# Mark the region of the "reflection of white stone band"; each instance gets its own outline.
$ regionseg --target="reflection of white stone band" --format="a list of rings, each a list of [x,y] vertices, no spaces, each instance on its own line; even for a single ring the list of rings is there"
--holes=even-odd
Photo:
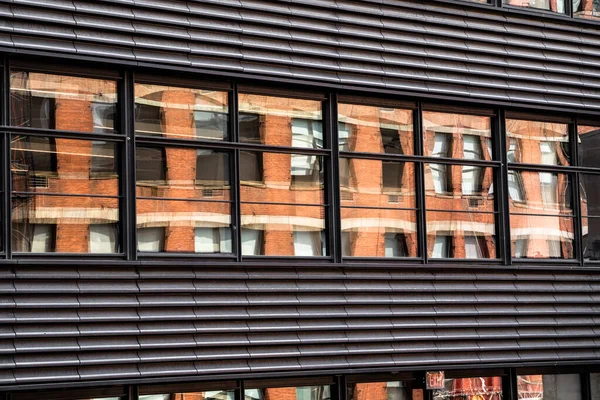
[[[470,221],[453,220],[451,221],[427,221],[427,230],[431,232],[432,231],[436,231],[455,232],[459,231],[468,232],[476,232],[486,234],[495,235],[495,224]]]
[[[511,237],[520,236],[528,237],[532,238],[547,239],[550,237],[558,237],[570,239],[574,239],[574,233],[558,229],[554,229],[545,227],[527,227],[525,228],[521,228],[511,229]]]
[[[119,221],[119,212],[117,207],[113,208],[79,208],[57,207],[37,207],[33,210],[29,210],[24,214],[18,211],[13,213],[12,220],[17,222],[26,220],[30,223],[41,224],[79,224],[102,223],[111,223]]]
[[[379,230],[383,229],[391,231],[406,232],[416,232],[416,223],[405,220],[394,219],[384,218],[386,219],[378,218],[344,218],[341,222],[342,231],[357,230]]]

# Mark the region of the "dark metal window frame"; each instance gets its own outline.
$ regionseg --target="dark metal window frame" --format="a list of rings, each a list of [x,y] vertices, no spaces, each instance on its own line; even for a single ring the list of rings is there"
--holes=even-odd
[[[502,265],[598,265],[600,262],[583,262],[579,194],[579,173],[600,173],[599,169],[578,166],[577,131],[578,122],[600,126],[600,122],[587,117],[578,120],[576,115],[562,111],[549,116],[537,111],[526,111],[522,109],[488,108],[439,101],[435,103],[408,95],[402,98],[399,94],[359,95],[350,89],[326,91],[299,89],[295,86],[244,84],[240,86],[246,92],[276,96],[284,96],[323,101],[323,113],[324,149],[306,149],[239,142],[238,109],[238,83],[227,79],[219,81],[209,79],[196,81],[196,74],[185,74],[165,79],[155,74],[140,72],[141,82],[180,85],[187,87],[228,91],[230,135],[229,141],[197,140],[135,136],[133,116],[134,98],[134,84],[138,75],[131,69],[124,69],[120,72],[76,66],[64,67],[52,64],[46,69],[34,68],[36,71],[97,78],[117,79],[119,100],[115,134],[81,133],[66,131],[10,127],[10,67],[25,68],[31,65],[19,59],[15,61],[6,57],[2,62],[3,81],[1,127],[5,137],[2,146],[4,169],[2,179],[3,221],[10,221],[10,134],[44,135],[57,137],[112,141],[118,144],[121,156],[120,209],[120,230],[122,254],[80,254],[58,253],[23,254],[13,257],[10,245],[11,223],[4,223],[2,227],[4,252],[0,252],[0,257],[8,261],[13,258],[47,260],[58,258],[63,260],[87,258],[91,260],[146,260],[151,263],[178,258],[182,260],[209,259],[216,261],[241,261],[258,265],[265,262],[292,262],[296,264],[310,261],[312,265],[332,262],[350,264],[362,261],[385,265],[390,263],[421,263],[444,266],[468,263]],[[184,253],[137,253],[135,213],[135,146],[137,141],[150,145],[187,146],[216,149],[231,152],[232,205],[233,247],[237,252],[224,255]],[[241,220],[239,170],[240,150],[314,154],[326,157],[325,192],[326,226],[329,255],[321,257],[241,256]],[[572,162],[570,167],[531,165],[522,166],[545,170],[555,170],[572,174],[574,206],[576,260],[551,259],[515,260],[511,259],[507,174],[505,116],[517,118],[569,123]],[[414,259],[373,257],[363,258],[350,257],[342,259],[340,217],[339,156],[416,162],[416,196],[417,216],[419,257]],[[427,259],[426,252],[424,169],[425,162],[464,165],[478,165],[492,167],[494,171],[497,259]],[[363,153],[346,153],[338,151],[337,106],[339,102],[396,107],[410,107],[414,109],[414,155],[394,155]],[[463,160],[423,157],[422,110],[492,116],[493,160]]]

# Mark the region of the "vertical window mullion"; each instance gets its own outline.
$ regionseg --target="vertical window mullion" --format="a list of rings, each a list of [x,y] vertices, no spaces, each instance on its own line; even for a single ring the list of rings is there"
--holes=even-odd
[[[329,146],[330,150],[330,157],[328,157],[329,169],[330,172],[326,179],[326,185],[327,201],[329,209],[326,214],[329,221],[326,228],[330,231],[327,236],[329,240],[328,246],[330,254],[333,258],[334,262],[342,262],[342,241],[341,218],[339,155],[338,118],[337,112],[338,102],[338,98],[336,93],[330,93],[326,102],[324,135],[326,136],[325,146]]]
[[[8,133],[4,133],[2,146],[3,158],[3,163],[4,173],[2,179],[3,201],[3,210],[1,215],[3,223],[2,228],[2,238],[0,238],[5,255],[5,258],[10,259],[12,251],[11,246],[12,227],[11,226],[11,213],[12,209],[11,202],[11,163],[10,159],[11,155],[10,149],[11,135]],[[10,123],[10,73],[8,59],[3,60],[2,80],[3,78],[2,93],[2,98],[0,102],[2,109],[1,124],[8,126]]]
[[[500,221],[497,223],[501,226],[503,244],[502,251],[507,266],[512,264],[511,234],[510,225],[510,215],[508,179],[507,150],[506,143],[507,139],[506,128],[506,119],[504,110],[499,110],[497,117],[498,121],[496,125],[498,130],[496,148],[499,153],[497,157],[501,161],[500,174],[500,181],[498,186],[501,188],[498,193],[497,197],[499,216]]]
[[[132,72],[126,71],[123,76],[123,85],[120,110],[122,114],[121,122],[121,126],[126,139],[124,152],[125,156],[123,164],[123,182],[122,186],[124,190],[123,200],[125,204],[125,212],[122,221],[123,240],[124,252],[128,260],[137,260],[136,199],[136,162],[134,109],[135,107],[134,80],[135,76]]]
[[[417,213],[418,233],[417,232],[419,253],[422,258],[424,263],[428,263],[426,219],[425,198],[425,178],[424,163],[422,162],[415,162],[415,168],[416,172],[415,176]],[[414,133],[414,137],[415,155],[421,156],[424,154],[423,141],[423,135],[422,102],[417,102],[417,109],[413,112],[417,115],[413,115]]]
[[[570,195],[572,196],[572,203],[574,218],[574,235],[575,253],[581,266],[584,262],[583,251],[584,253],[583,242],[583,233],[581,209],[580,194],[580,173],[576,172],[571,174],[572,180],[571,191]],[[579,166],[578,143],[578,126],[576,118],[569,126],[569,139],[572,144],[570,147],[571,162],[571,166]]]
[[[240,192],[240,150],[236,148],[230,161],[230,176],[232,188],[231,197],[232,195],[232,208],[231,212],[232,218],[233,239],[232,248],[236,255],[237,262],[242,260],[242,234]],[[234,82],[233,89],[230,93],[229,106],[231,141],[238,143],[239,139],[238,91],[238,86]]]

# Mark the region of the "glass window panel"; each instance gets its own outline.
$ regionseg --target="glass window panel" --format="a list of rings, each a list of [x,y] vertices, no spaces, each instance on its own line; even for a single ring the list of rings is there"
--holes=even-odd
[[[216,391],[207,391],[201,392],[181,393],[155,394],[147,395],[140,395],[139,400],[235,400],[235,394],[234,390],[218,390]]]
[[[229,170],[229,153],[211,150],[182,147],[170,147],[162,148],[137,146],[136,151],[136,173],[137,197],[181,198],[185,199],[226,200],[230,199]]]
[[[445,379],[445,388],[433,390],[432,396],[434,400],[463,399],[473,399],[498,400],[502,400],[503,396],[502,389],[502,377],[496,376],[492,377],[477,377],[465,378]]]
[[[584,259],[587,261],[596,261],[600,260],[600,218],[593,218],[583,217],[582,220],[583,247],[584,251]]]
[[[11,125],[24,127],[84,132],[107,133],[114,133],[117,97],[117,81],[33,72],[12,70],[10,75],[11,95]]]
[[[348,393],[347,398],[350,400],[412,400],[412,389],[414,385],[413,381],[391,381],[389,382],[376,382],[356,383],[348,385]]]
[[[118,224],[91,224],[89,236],[90,244],[90,253],[117,253],[118,237]]]
[[[493,181],[493,168],[444,164],[433,164],[425,163],[425,181],[426,205],[428,209],[465,211],[463,210],[494,211]]]
[[[108,226],[116,227],[119,220],[119,199],[102,197],[29,195],[13,195],[12,204],[12,235],[13,251],[42,253],[49,252],[72,253],[113,253],[117,251],[117,236],[100,239],[101,232],[97,231],[99,225],[106,225],[106,229],[101,233],[110,235]],[[113,240],[110,246],[106,245],[106,240]],[[99,241],[104,243],[101,248]]]
[[[580,174],[580,180],[581,214],[585,216],[600,216],[600,175],[586,174]]]
[[[517,215],[511,214],[510,219],[512,254],[513,258],[543,258],[570,259],[574,258],[573,241],[574,232],[573,219],[569,217],[541,216],[537,215]]]
[[[240,196],[243,202],[269,202],[307,204],[324,204],[324,198],[324,157],[280,153],[243,152],[240,169],[242,175]],[[258,179],[245,180],[245,178],[256,177]],[[256,163],[262,164],[254,169],[253,167]],[[300,168],[300,164],[307,167],[306,169]]]
[[[246,255],[255,255],[259,251],[261,255],[274,256],[313,255],[327,255],[325,235],[325,208],[314,206],[302,206],[271,204],[266,203],[258,204],[247,204],[241,203],[241,212],[242,231],[249,230],[246,237],[247,245],[242,245],[242,249],[246,248]],[[252,240],[263,240],[260,244],[253,243],[252,249],[250,248]]]
[[[403,210],[368,208],[350,208],[342,207],[341,211],[342,243],[343,256],[348,257],[417,257],[418,253],[416,229],[416,210]]]
[[[426,211],[427,222],[426,224],[428,257],[433,258],[476,258],[483,259],[496,258],[495,229],[495,215],[490,213],[447,212]]]
[[[590,375],[591,397],[592,400],[600,400],[600,373],[591,373]]]
[[[509,202],[511,213],[538,214],[569,215],[573,213],[572,206],[571,179],[570,175],[561,173],[549,172],[523,171],[510,170],[509,173],[509,193],[511,198]]]
[[[491,141],[491,117],[423,111],[424,148],[426,156],[451,158],[483,160],[492,160]]]
[[[323,148],[322,101],[282,97],[268,96],[242,93],[238,95],[240,118],[240,141],[248,143],[258,143],[267,145],[306,148]]]
[[[565,399],[574,400],[582,400],[582,395],[580,375],[576,374],[569,374],[549,375],[519,375],[517,378],[518,400],[536,399],[551,400],[561,400]]]
[[[148,227],[146,228],[137,228],[137,247],[138,251],[143,252],[160,252],[164,251],[165,233],[165,227]]]
[[[600,154],[600,126],[578,125],[578,142],[579,162],[581,166],[596,168],[600,168],[600,157],[597,156]],[[593,0],[598,2],[598,6],[600,10],[600,0]]]
[[[339,147],[341,151],[353,151],[360,152],[414,155],[413,110],[354,104],[346,104],[340,103],[338,107],[338,113]]]
[[[341,199],[343,204],[348,205],[370,207],[388,207],[415,208],[415,163],[364,159],[345,158],[341,157],[340,162],[341,181],[346,172],[348,178],[341,188]]]
[[[11,157],[12,189],[16,192],[36,192],[70,194],[88,194],[114,196],[119,195],[119,180],[118,171],[116,167],[116,147],[114,143],[107,142],[33,136],[14,136],[11,141]],[[108,179],[97,179],[103,177]]]
[[[137,209],[138,249],[142,251],[150,251],[212,253],[231,253],[231,228],[230,223],[231,203],[215,201],[197,201],[158,199],[141,199],[137,198]],[[146,228],[159,228],[163,230],[164,243],[161,247],[160,233],[158,229],[153,233],[147,231],[150,238],[146,242],[142,242],[139,236],[139,231]],[[148,250],[142,244],[148,242]]]
[[[570,157],[568,130],[568,124],[549,122],[508,119],[506,121],[507,143],[507,157],[509,162],[567,166],[571,164]]]
[[[573,0],[573,12],[574,16],[578,18],[595,19],[600,19],[600,0]]]
[[[136,83],[134,88],[135,92],[135,129],[137,135],[155,135],[180,139],[193,140],[203,139],[218,140],[228,140],[228,93],[223,91],[207,90],[150,84]]]
[[[560,13],[565,13],[565,0],[503,0],[503,3],[509,5],[519,7],[538,9]]]
[[[244,396],[246,400],[288,400],[292,399],[301,400],[331,400],[331,390],[329,385],[325,385],[321,386],[284,387],[280,387],[257,389],[253,388],[245,389]]]

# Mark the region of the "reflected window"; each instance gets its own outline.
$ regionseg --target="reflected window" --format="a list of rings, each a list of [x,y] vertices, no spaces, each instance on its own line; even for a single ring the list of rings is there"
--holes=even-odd
[[[256,143],[261,143],[260,124],[260,116],[257,114],[240,112],[238,116],[239,132],[240,142]]]
[[[138,228],[137,233],[138,251],[143,252],[160,252],[164,251],[165,245],[165,227],[150,227],[148,228]]]
[[[229,157],[227,153],[217,152],[212,150],[202,149],[196,149],[196,185],[220,188],[229,185]]]
[[[224,113],[211,112],[207,111],[194,111],[194,122],[196,134],[196,137],[204,139],[222,139],[225,137],[228,130],[228,114]]]
[[[90,238],[90,253],[117,253],[117,224],[92,224],[90,227],[89,240]]]
[[[549,11],[560,13],[565,13],[565,0],[503,0],[504,4],[519,7],[530,8]]]
[[[54,252],[56,248],[56,225],[52,224],[21,223],[23,224],[14,224],[12,237],[13,241],[13,252],[41,253]]]
[[[433,179],[435,193],[441,194],[445,194],[452,191],[452,184],[451,177],[449,173],[449,166],[445,164],[430,164],[431,172]],[[451,143],[452,137],[450,134],[435,132],[434,145],[432,153],[432,157],[449,157],[449,153],[451,150]]]
[[[325,255],[324,239],[321,231],[293,231],[294,243],[294,255],[299,256],[321,256]]]
[[[549,375],[518,375],[517,380],[517,391],[519,400],[535,399],[552,400],[561,400],[565,399],[574,400],[582,400],[581,379],[579,374],[569,374]]]
[[[163,114],[160,107],[158,105],[141,103],[135,103],[135,120],[136,134],[143,135],[160,135],[162,132],[162,123]]]
[[[393,232],[389,233],[385,233],[385,257],[409,257],[407,241],[406,235],[402,233],[396,233]]]
[[[241,230],[242,250],[242,255],[259,255],[264,254],[264,231],[262,230],[245,228]]]
[[[195,228],[195,253],[231,253],[232,251],[231,232],[229,227],[203,227],[199,228]]]
[[[92,111],[93,127],[94,133],[110,133],[114,129],[114,125],[116,121],[116,104],[111,104],[95,102],[91,104]]]
[[[433,245],[433,250],[431,254],[431,258],[453,258],[452,249],[452,236],[445,234],[436,234]]]
[[[513,251],[513,257],[516,258],[527,258],[528,256],[528,245],[529,241],[527,237],[523,238],[517,238],[517,239],[513,241],[512,245]]]
[[[166,181],[166,158],[164,149],[160,148],[138,146],[136,149],[136,181],[157,184]]]
[[[466,235],[464,236],[465,246],[465,258],[470,259],[475,259],[490,258],[488,247],[485,237],[481,236]]]
[[[432,396],[433,400],[451,400],[468,399],[503,400],[502,381],[502,377],[498,376],[493,377],[479,377],[463,378],[445,379],[445,389],[433,389]]]
[[[403,178],[404,172],[404,163],[401,163],[389,161],[382,161],[382,181],[383,187],[386,192],[399,192],[402,185]]]
[[[481,193],[483,184],[483,174],[482,168],[475,166],[462,166],[462,195],[476,195]],[[483,160],[483,150],[480,137],[473,135],[463,135],[463,155],[464,159],[473,160]]]
[[[261,183],[264,181],[263,168],[263,154],[260,152],[240,151],[240,166],[239,170],[241,182],[252,182]]]
[[[92,156],[91,161],[90,176],[95,178],[108,177],[113,177],[117,175],[116,154],[116,148],[114,143],[102,141],[92,141]]]

